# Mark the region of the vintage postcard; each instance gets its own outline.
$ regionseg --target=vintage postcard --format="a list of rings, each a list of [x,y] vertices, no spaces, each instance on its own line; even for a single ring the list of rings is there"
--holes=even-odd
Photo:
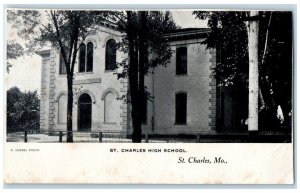
[[[5,34],[6,46],[5,105],[4,184],[22,183],[65,184],[73,183],[88,184],[294,184],[293,99],[294,35],[294,18],[296,13],[290,10],[216,10],[166,9],[162,10],[80,9],[20,9],[8,8],[6,12]]]

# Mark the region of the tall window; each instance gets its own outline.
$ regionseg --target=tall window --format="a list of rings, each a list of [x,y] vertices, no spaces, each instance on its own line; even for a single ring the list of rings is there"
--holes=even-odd
[[[79,72],[85,72],[85,67],[86,51],[86,47],[84,43],[83,42],[80,46],[79,51]]]
[[[185,93],[179,93],[177,94],[176,95],[176,110],[175,115],[176,113],[175,117],[176,115],[175,122],[177,124],[186,124],[187,110],[187,94]]]
[[[105,70],[112,70],[116,69],[117,65],[116,67],[116,46],[117,48],[116,41],[113,39],[111,39],[107,41],[106,46],[105,64]]]
[[[79,51],[79,72],[92,72],[93,70],[93,43],[91,42],[90,41],[87,45],[87,47],[83,42],[80,46]]]
[[[93,71],[93,43],[91,42],[90,41],[87,45],[87,64],[86,71],[89,72]]]
[[[59,74],[66,74],[67,73],[66,68],[66,66],[63,58],[61,54],[60,54],[59,69]]]
[[[115,94],[111,92],[109,92],[105,95],[104,104],[104,122],[107,123],[115,123],[117,122],[116,118],[118,117],[118,113],[119,114],[117,109],[118,109],[117,105],[116,98]]]
[[[176,74],[178,75],[187,74],[187,48],[185,47],[181,47],[176,49]]]

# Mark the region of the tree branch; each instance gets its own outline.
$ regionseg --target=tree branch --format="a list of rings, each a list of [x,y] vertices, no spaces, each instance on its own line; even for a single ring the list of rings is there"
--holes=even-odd
[[[50,13],[52,17],[52,21],[54,24],[56,30],[56,34],[58,41],[61,51],[61,53],[65,63],[67,71],[67,74],[70,75],[70,64],[67,62],[66,53],[63,47],[63,46],[60,36],[59,27],[58,25],[55,11],[52,11],[51,9]]]
[[[267,30],[266,33],[265,41],[264,50],[262,58],[262,60],[261,64],[264,64],[265,60],[266,53],[268,41],[269,30],[271,22],[272,16],[272,11],[270,14]]]

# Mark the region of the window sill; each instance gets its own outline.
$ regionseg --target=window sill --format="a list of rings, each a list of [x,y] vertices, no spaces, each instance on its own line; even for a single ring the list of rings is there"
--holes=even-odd
[[[175,126],[187,126],[189,124],[185,123],[174,123]]]
[[[104,125],[116,125],[118,123],[114,122],[103,122]]]
[[[58,74],[59,77],[63,77],[67,76],[67,73],[63,74]]]
[[[90,74],[94,74],[94,72],[79,72],[75,74],[79,75],[83,75]]]
[[[104,71],[105,73],[116,72],[116,68],[115,70],[106,70]]]
[[[175,74],[176,77],[183,77],[188,76],[188,74]]]

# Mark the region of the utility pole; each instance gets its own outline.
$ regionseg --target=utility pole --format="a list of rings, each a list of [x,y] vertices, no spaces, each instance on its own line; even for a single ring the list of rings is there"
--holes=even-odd
[[[248,131],[252,132],[253,131],[258,131],[258,106],[259,84],[259,80],[258,59],[258,37],[259,23],[258,19],[259,13],[258,11],[250,11],[250,16],[248,30],[248,34],[249,66],[249,110],[248,127]]]

